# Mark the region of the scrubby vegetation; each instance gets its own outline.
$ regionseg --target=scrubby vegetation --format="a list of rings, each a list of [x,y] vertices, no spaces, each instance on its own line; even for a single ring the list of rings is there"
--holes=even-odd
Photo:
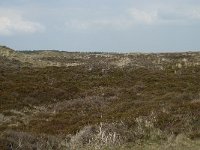
[[[6,46],[2,49],[0,48],[0,87],[0,149],[8,149],[8,147],[25,150],[32,149],[42,150],[47,149],[63,150],[68,149],[185,149],[199,149],[200,143],[199,139],[200,137],[200,68],[199,63],[200,53],[144,54],[130,54],[78,53],[56,52],[58,51],[17,52],[9,50],[10,54],[5,52]]]

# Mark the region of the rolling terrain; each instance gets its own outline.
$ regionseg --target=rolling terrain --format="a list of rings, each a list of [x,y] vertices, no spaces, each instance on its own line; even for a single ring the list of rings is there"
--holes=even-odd
[[[24,150],[39,150],[94,149],[200,149],[200,52],[168,53],[86,53],[42,50],[36,51],[16,51],[4,46],[0,46],[0,149],[8,149],[8,148]]]

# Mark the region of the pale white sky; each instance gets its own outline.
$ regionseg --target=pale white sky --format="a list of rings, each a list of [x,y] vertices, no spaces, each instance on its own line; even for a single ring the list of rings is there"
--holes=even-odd
[[[129,52],[139,51],[144,52],[182,51],[196,50],[200,50],[200,44],[199,40],[200,30],[200,1],[196,0],[9,0],[0,0],[0,44],[9,46],[15,49],[56,49],[72,51],[106,51]]]

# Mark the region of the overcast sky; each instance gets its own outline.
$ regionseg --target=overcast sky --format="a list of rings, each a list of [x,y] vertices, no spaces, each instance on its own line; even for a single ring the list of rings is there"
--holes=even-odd
[[[73,51],[96,51],[139,52],[153,52],[176,51],[200,50],[200,0],[0,0],[0,45],[6,45],[12,48],[21,50],[48,49],[55,49]]]

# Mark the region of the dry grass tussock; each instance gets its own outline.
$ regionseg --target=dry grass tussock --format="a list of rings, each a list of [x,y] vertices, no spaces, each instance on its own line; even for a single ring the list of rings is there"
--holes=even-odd
[[[136,118],[134,126],[130,128],[124,122],[106,123],[102,123],[95,125],[86,126],[79,131],[74,135],[68,135],[52,136],[43,134],[39,135],[34,135],[30,133],[12,131],[8,131],[2,134],[2,140],[6,141],[9,144],[7,145],[12,147],[12,150],[66,150],[78,150],[76,149],[84,150],[117,149],[121,150],[130,149],[142,149],[147,150],[162,149],[166,150],[170,149],[174,150],[179,149],[195,149],[193,150],[199,149],[200,145],[200,140],[191,140],[187,134],[180,134],[176,135],[172,133],[168,133],[159,129],[155,127],[157,120],[156,114],[152,112],[149,116],[141,116]]]

